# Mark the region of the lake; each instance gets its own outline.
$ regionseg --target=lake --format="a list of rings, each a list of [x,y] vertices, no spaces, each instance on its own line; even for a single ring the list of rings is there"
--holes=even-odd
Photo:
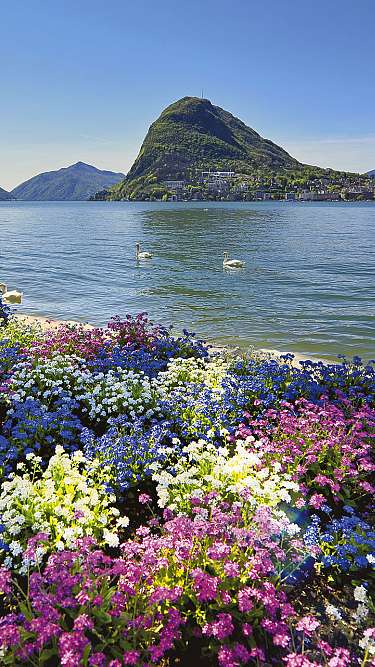
[[[37,202],[0,202],[0,281],[25,292],[21,312],[104,324],[112,315],[147,311],[154,320],[195,331],[199,336],[222,343],[290,351],[331,359],[340,353],[350,356],[357,354],[366,359],[375,357],[375,203],[306,203],[272,202],[223,203]],[[242,270],[223,270],[223,251],[246,262]],[[143,249],[152,252],[154,259],[136,263],[134,246],[139,239]]]

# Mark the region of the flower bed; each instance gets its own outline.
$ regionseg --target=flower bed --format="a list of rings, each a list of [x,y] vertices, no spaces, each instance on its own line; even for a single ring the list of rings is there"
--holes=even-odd
[[[151,324],[146,315],[113,319],[105,329],[63,325],[50,331],[23,325],[6,312],[0,332],[0,664],[9,665],[122,666],[247,665],[324,666],[375,665],[374,579],[375,535],[372,516],[374,491],[375,370],[358,359],[330,365],[305,361],[295,368],[288,355],[281,360],[210,355],[206,346],[186,332],[178,339],[167,329]]]

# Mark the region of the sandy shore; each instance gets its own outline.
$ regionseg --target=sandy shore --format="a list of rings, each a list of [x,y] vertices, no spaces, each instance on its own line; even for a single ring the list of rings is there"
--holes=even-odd
[[[88,329],[92,329],[95,327],[88,323],[84,322],[80,322],[72,320],[59,320],[43,316],[29,315],[25,315],[21,313],[15,315],[17,319],[22,321],[28,324],[39,324],[43,330],[48,330],[57,328],[63,324],[75,325],[79,324]]]
[[[87,329],[92,329],[96,327],[86,322],[81,322],[73,320],[59,320],[43,316],[31,315],[27,315],[20,313],[16,315],[17,319],[29,324],[39,324],[43,330],[47,330],[54,329],[63,324],[76,325],[81,325]],[[279,350],[264,348],[249,348],[249,352],[253,354],[278,359],[287,353]],[[229,346],[219,346],[212,342],[210,350],[213,354],[215,353],[226,352],[242,354],[247,352],[237,348],[233,348]],[[305,355],[293,352],[289,352],[294,355],[293,365],[298,366],[301,361],[312,360],[316,362],[331,363],[328,361],[312,356]]]

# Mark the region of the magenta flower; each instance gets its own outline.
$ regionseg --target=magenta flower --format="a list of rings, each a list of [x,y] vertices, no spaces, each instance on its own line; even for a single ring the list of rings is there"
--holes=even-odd
[[[129,650],[124,652],[123,657],[123,661],[124,665],[137,665],[140,658],[140,652],[136,650]]]
[[[12,588],[12,576],[10,571],[8,570],[3,566],[1,566],[0,569],[0,593],[7,595],[11,594]]]
[[[141,504],[145,504],[150,503],[152,499],[151,498],[148,494],[142,493],[144,494],[140,494],[138,499]]]

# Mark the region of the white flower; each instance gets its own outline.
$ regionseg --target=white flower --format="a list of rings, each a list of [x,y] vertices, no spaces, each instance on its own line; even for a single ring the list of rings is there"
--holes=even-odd
[[[367,593],[366,589],[362,584],[361,586],[357,586],[354,590],[354,599],[357,601],[365,603],[367,600]]]
[[[369,611],[368,607],[364,604],[360,604],[357,608],[353,615],[354,620],[358,623],[362,623],[367,617],[369,613]]]
[[[21,554],[23,550],[23,549],[20,543],[16,541],[14,541],[9,544],[9,549],[14,556],[17,556]]]
[[[113,547],[117,547],[119,544],[119,539],[117,534],[113,533],[106,529],[104,529],[103,533],[103,537],[108,546]]]
[[[117,526],[120,527],[124,528],[128,526],[129,524],[129,518],[125,516],[123,517],[118,518],[117,522]]]
[[[371,637],[370,633],[372,629],[370,628],[366,630],[365,630],[363,638],[359,641],[359,645],[366,653],[366,651],[371,655],[375,655],[375,642],[373,638]]]
[[[326,606],[326,612],[329,617],[336,620],[342,620],[342,616],[340,612],[334,605],[329,604],[327,605]]]
[[[287,531],[288,535],[293,536],[300,532],[300,528],[297,524],[293,523],[290,523],[286,528],[286,533]]]

